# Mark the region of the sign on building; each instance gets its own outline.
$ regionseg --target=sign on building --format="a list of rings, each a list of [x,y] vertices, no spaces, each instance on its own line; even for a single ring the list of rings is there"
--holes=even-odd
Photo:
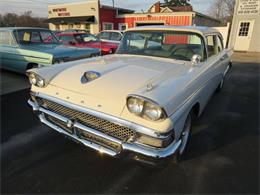
[[[260,0],[239,0],[239,2],[237,14],[240,15],[255,15],[259,14]]]

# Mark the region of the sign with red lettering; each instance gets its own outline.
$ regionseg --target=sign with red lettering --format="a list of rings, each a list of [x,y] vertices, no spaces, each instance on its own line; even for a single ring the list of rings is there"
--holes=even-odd
[[[53,9],[53,12],[66,12],[67,10],[67,8],[57,8]]]
[[[58,13],[58,16],[70,16],[70,13],[68,12],[64,12],[66,13]]]

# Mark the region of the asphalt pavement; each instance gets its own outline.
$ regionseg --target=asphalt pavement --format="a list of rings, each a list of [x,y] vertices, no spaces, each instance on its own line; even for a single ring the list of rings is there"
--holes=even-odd
[[[227,193],[238,194],[242,193],[251,194],[259,194],[259,71],[260,63],[256,57],[248,61],[241,62],[235,59],[231,70],[227,77],[222,91],[213,95],[204,112],[195,125],[188,150],[180,164],[170,164],[160,169],[141,165],[134,162],[117,159],[102,155],[90,149],[77,144],[43,125],[39,121],[32,113],[26,102],[29,97],[29,89],[26,83],[26,78],[21,75],[14,74],[15,82],[19,82],[19,78],[24,81],[24,85],[1,95],[1,194],[43,194],[47,193],[58,194],[64,193],[69,194],[77,194],[81,193],[88,194],[113,194],[117,193],[124,194],[164,194],[197,193],[218,194]],[[12,77],[13,73],[2,71],[1,75]]]

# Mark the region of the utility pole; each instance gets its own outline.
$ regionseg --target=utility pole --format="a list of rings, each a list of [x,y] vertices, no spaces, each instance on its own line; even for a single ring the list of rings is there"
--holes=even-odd
[[[112,3],[114,9],[114,0],[112,0]]]

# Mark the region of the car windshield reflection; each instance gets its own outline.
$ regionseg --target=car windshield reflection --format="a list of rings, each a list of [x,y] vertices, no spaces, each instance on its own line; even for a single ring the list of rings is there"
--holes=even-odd
[[[187,61],[191,60],[193,55],[197,54],[201,57],[203,61],[205,54],[205,48],[204,43],[202,37],[198,34],[190,32],[165,31],[154,31],[148,30],[150,31],[132,31],[126,32],[121,42],[117,51],[118,54],[129,54],[151,56],[168,58]]]

